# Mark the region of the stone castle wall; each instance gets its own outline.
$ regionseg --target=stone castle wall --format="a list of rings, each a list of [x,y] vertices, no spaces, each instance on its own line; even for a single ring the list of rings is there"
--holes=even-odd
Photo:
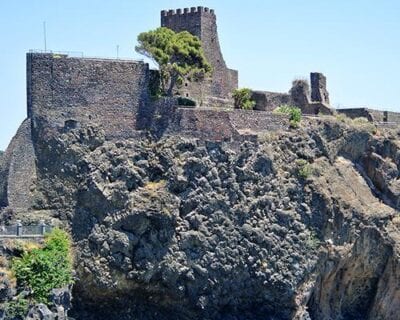
[[[212,76],[199,82],[186,81],[178,91],[180,95],[195,99],[201,105],[216,106],[229,104],[232,91],[238,87],[238,72],[227,67],[221,51],[218,36],[216,17],[214,11],[203,7],[192,8],[164,11],[161,12],[161,26],[174,30],[176,32],[187,31],[198,37],[201,41],[205,54],[213,69]]]
[[[239,140],[241,136],[251,135],[255,135],[262,132],[269,131],[286,130],[289,126],[288,116],[278,115],[258,111],[238,110],[220,110],[216,111],[211,108],[198,108],[194,109],[178,108],[169,128],[166,132],[172,134],[180,133],[178,134],[214,141],[224,141]]]
[[[19,128],[16,134],[11,141],[5,153],[0,170],[0,207],[8,206],[17,211],[25,211],[29,209],[32,203],[32,189],[36,176],[35,153],[31,133],[31,120],[26,118]]]
[[[254,109],[257,110],[271,112],[278,107],[284,105],[289,105],[299,107],[303,114],[310,114],[314,115],[319,114],[332,114],[333,112],[329,105],[329,94],[326,85],[326,77],[321,73],[310,73],[311,85],[311,93],[309,84],[307,80],[294,80],[291,88],[288,93],[284,93],[263,91],[252,91],[252,99],[256,102]]]
[[[31,123],[30,119],[26,119],[21,125],[15,137],[15,146],[12,151],[8,177],[8,189],[7,191],[8,205],[13,208],[19,210],[28,210],[32,203],[32,192],[31,188],[33,187],[35,181],[36,175],[35,153],[31,133]]]
[[[240,140],[243,136],[256,135],[262,132],[269,131],[286,130],[289,126],[288,116],[258,111],[253,111],[236,109],[210,108],[190,108],[177,106],[173,99],[161,99],[154,102],[148,106],[145,112],[146,116],[142,117],[144,126],[156,136],[160,137],[164,135],[177,135],[198,138],[205,140],[216,141],[225,141]]]
[[[146,63],[134,61],[98,59],[74,58],[63,55],[28,53],[27,60],[28,117],[32,118],[34,129],[37,121],[45,121],[57,126],[64,126],[66,121],[73,120],[80,124],[90,123],[100,125],[105,131],[107,137],[129,137],[136,128],[136,121],[139,109],[147,103],[148,95],[149,68]]]
[[[336,111],[345,115],[353,119],[361,117],[366,118],[371,122],[374,122],[378,124],[400,124],[400,113],[387,111],[377,110],[366,108],[349,108],[347,109],[337,109]]]
[[[278,107],[282,105],[293,105],[293,103],[291,95],[287,93],[282,93],[263,91],[252,91],[252,95],[251,97],[255,102],[254,110],[265,111],[271,112]]]

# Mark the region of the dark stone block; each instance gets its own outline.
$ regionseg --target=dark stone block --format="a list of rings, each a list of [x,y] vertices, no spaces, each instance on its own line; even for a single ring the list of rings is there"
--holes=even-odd
[[[324,104],[328,105],[330,104],[329,99],[329,94],[327,89],[326,78],[322,73],[318,73],[314,72],[310,74],[311,82],[311,100],[314,102],[320,102]]]

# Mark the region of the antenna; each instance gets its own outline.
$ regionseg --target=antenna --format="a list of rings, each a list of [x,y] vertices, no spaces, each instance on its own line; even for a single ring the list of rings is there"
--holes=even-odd
[[[44,44],[44,50],[46,53],[47,49],[47,42],[46,27],[46,23],[44,20],[43,24],[43,28]]]
[[[119,45],[117,45],[116,48],[117,55],[117,59],[119,59]]]

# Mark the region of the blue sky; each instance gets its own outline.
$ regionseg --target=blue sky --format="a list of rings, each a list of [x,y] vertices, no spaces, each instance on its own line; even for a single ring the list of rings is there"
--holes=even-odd
[[[321,71],[327,76],[332,105],[338,107],[370,106],[381,109],[400,111],[400,0],[278,0],[260,0],[246,1],[220,0],[198,1],[186,0],[155,0],[147,1],[125,0],[16,0],[10,1],[0,0],[0,150],[4,150],[26,114],[25,53],[30,49],[44,49],[42,23],[46,20],[48,49],[59,51],[79,51],[88,56],[112,57],[116,55],[116,46],[119,45],[120,57],[139,58],[133,50],[137,34],[159,26],[159,10],[203,5],[216,9],[221,46],[228,66],[239,70],[240,86],[273,91],[288,91],[292,80],[296,78],[308,78],[309,71]]]

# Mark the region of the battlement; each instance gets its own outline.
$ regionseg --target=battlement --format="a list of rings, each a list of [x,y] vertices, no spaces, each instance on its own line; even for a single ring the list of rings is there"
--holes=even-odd
[[[167,10],[163,10],[161,11],[161,15],[162,17],[180,15],[191,15],[200,13],[208,13],[214,15],[215,15],[214,10],[207,7],[197,6],[199,7],[195,7],[187,8],[172,10],[174,9]]]

